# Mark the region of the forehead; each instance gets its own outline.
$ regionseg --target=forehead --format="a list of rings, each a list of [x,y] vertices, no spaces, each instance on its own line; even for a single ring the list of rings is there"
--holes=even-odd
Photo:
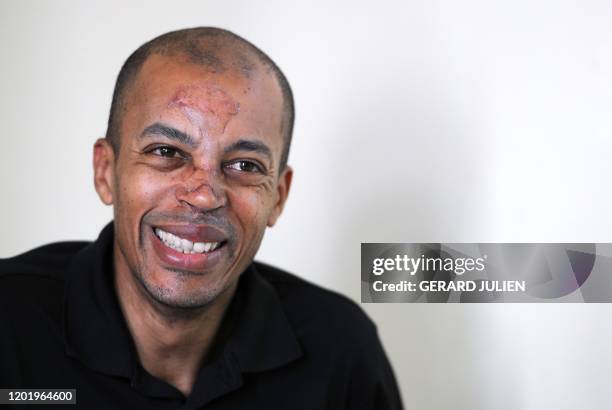
[[[195,64],[188,56],[177,56],[169,57],[154,54],[145,61],[126,96],[126,108],[123,125],[129,127],[146,126],[148,122],[181,117],[188,120],[191,124],[205,129],[208,134],[224,135],[231,132],[256,134],[261,138],[266,137],[282,141],[282,120],[283,110],[281,89],[275,77],[262,64],[252,64],[249,68],[249,72],[245,73],[244,64],[228,61],[221,70],[218,65]],[[127,130],[129,134],[138,131],[133,129]]]
[[[213,84],[205,83],[203,84],[196,84],[179,86],[175,93],[170,99],[168,103],[168,108],[174,108],[187,117],[190,122],[195,126],[209,134],[214,135],[222,134],[225,130],[230,120],[240,112],[240,103],[230,96],[222,87]]]

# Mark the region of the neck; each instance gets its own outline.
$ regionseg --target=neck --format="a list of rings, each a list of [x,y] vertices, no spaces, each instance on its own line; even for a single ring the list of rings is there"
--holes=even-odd
[[[199,369],[209,352],[226,310],[235,292],[237,281],[209,304],[203,307],[191,309],[174,308],[162,305],[150,296],[128,268],[116,259],[114,282],[120,305],[136,347],[141,364],[151,374],[171,384],[187,396],[191,392]]]

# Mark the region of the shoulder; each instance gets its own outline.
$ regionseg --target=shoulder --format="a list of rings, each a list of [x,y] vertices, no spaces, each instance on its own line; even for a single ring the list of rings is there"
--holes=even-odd
[[[359,305],[347,297],[333,291],[325,289],[295,275],[266,264],[256,262],[255,265],[258,273],[275,288],[288,318],[294,327],[305,332],[316,332],[321,335],[338,342],[342,340],[373,342],[377,341],[376,327]]]
[[[58,242],[45,245],[38,247],[13,257],[7,258],[0,258],[0,280],[7,280],[15,276],[30,277],[36,277],[59,280],[63,279],[63,272],[74,254],[90,243],[83,241],[72,241],[70,242]]]
[[[16,302],[20,299],[24,301],[44,297],[50,292],[62,289],[66,269],[73,255],[89,243],[87,242],[73,242],[59,242],[42,246],[10,258],[0,259],[0,300]]]
[[[344,408],[401,409],[402,405],[394,375],[379,338],[374,324],[359,305],[343,295],[323,288],[282,270],[265,264],[255,263],[256,270],[275,290],[281,301],[283,308],[304,353],[303,369],[310,367],[310,371],[326,384],[328,391],[342,392],[333,407]]]

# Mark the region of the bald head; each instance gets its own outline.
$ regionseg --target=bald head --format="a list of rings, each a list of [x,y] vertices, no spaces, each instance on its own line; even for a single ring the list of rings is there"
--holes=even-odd
[[[122,67],[116,82],[110,113],[106,137],[110,142],[117,156],[119,152],[121,133],[121,124],[126,107],[127,96],[137,76],[145,62],[152,54],[172,58],[186,58],[190,63],[197,64],[213,74],[237,73],[247,78],[259,75],[274,75],[282,92],[283,104],[282,120],[280,126],[284,142],[280,165],[281,171],[287,162],[294,120],[294,105],[291,89],[285,76],[272,60],[263,52],[246,40],[226,30],[209,27],[199,27],[166,33],[144,44],[131,54]]]

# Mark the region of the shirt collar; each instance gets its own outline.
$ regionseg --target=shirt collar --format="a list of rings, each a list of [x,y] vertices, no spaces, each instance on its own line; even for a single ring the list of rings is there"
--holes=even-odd
[[[302,356],[302,350],[286,317],[278,295],[272,285],[260,275],[254,263],[242,274],[240,286],[244,292],[239,293],[233,307],[240,317],[235,320],[236,325],[228,344],[229,349],[235,356],[242,372],[258,372],[280,367]]]
[[[114,231],[112,222],[102,230],[96,241],[79,251],[72,259],[66,277],[63,325],[66,353],[97,372],[133,379],[138,364],[136,351],[118,302],[113,283],[113,247]],[[274,288],[259,273],[254,263],[241,275],[235,296],[228,309],[222,328],[229,329],[227,338],[216,347],[224,358],[240,372],[257,372],[280,367],[301,357],[302,351],[291,326],[286,317],[279,297]],[[197,380],[194,391],[199,384]]]

